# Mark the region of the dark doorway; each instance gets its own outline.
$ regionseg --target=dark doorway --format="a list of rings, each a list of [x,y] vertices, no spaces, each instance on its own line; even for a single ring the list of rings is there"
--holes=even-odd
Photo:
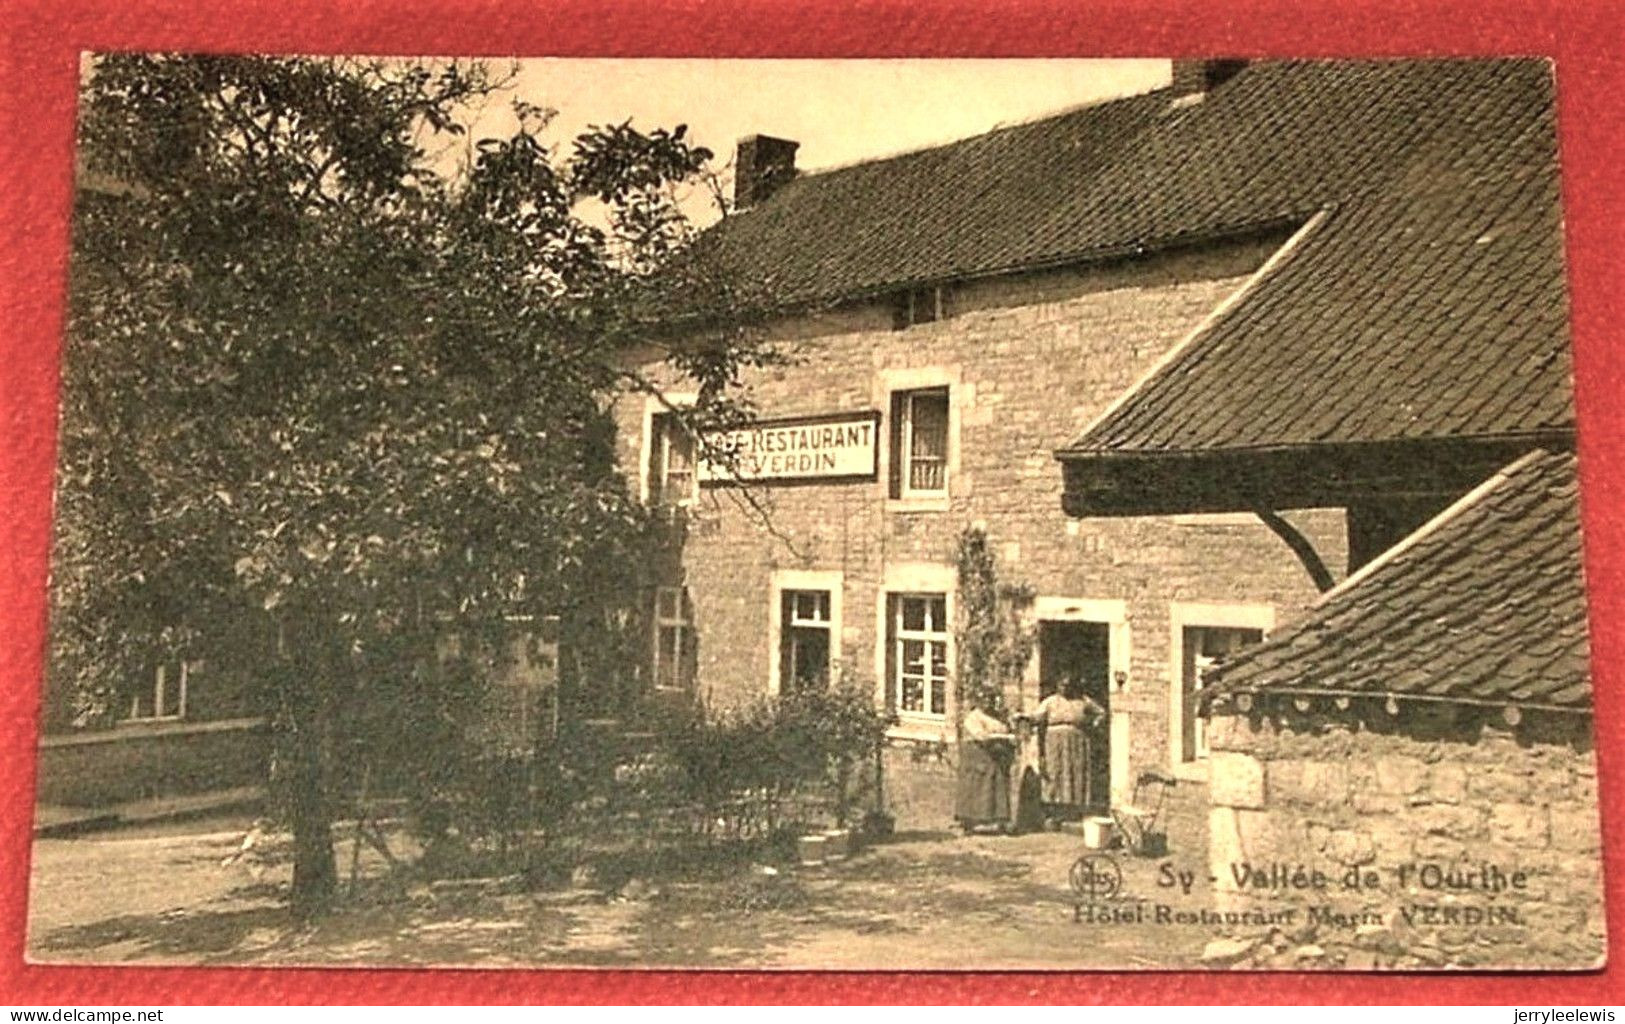
[[[1084,694],[1110,715],[1110,628],[1107,624],[1082,621],[1044,620],[1039,623],[1038,648],[1040,699],[1058,691],[1066,679],[1076,676],[1083,681]],[[1089,792],[1094,795],[1095,810],[1108,806],[1110,787],[1110,734],[1108,728],[1100,728],[1090,737]]]

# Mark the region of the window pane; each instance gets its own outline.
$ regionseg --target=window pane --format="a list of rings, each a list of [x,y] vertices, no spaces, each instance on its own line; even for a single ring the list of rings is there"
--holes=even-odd
[[[947,454],[948,410],[948,396],[946,390],[915,393],[911,401],[911,416],[912,426],[910,454],[915,457],[936,460],[945,459]]]
[[[692,689],[697,663],[697,651],[694,632],[690,627],[684,626],[677,629],[678,634],[677,641],[679,655],[676,665],[676,673],[679,687],[685,690]]]
[[[901,612],[902,628],[911,631],[919,631],[927,628],[928,600],[918,597],[902,597],[901,602]]]
[[[947,628],[946,605],[945,597],[936,597],[929,602],[930,608],[930,628],[935,632],[946,632]]]
[[[938,679],[931,689],[931,714],[944,715],[946,708],[945,704],[946,686],[944,681]]]
[[[829,633],[826,629],[794,629],[791,634],[791,676],[790,683],[797,689],[820,688],[827,682],[829,667]]]
[[[946,678],[947,672],[947,644],[939,642],[934,642],[929,644],[931,651],[931,674],[935,677],[941,679]]]
[[[668,503],[684,501],[692,497],[695,489],[694,454],[694,440],[674,417],[669,414],[664,414],[661,421],[661,443],[664,453],[658,489],[659,500]]]
[[[161,704],[157,711],[160,716],[179,716],[182,710],[181,704],[184,681],[184,668],[178,665],[164,670],[164,685],[160,694]]]
[[[677,683],[676,669],[678,662],[676,655],[679,642],[678,627],[670,626],[662,626],[659,630],[655,671],[655,682],[657,686],[665,688],[674,687]]]
[[[907,674],[924,675],[926,670],[926,642],[918,640],[903,640],[902,645],[902,672]]]
[[[818,619],[828,623],[831,619],[831,597],[830,593],[826,591],[818,592]]]
[[[681,426],[674,421],[667,421],[668,469],[671,474],[685,473],[693,466],[693,440]]]
[[[909,482],[910,489],[916,491],[940,491],[945,489],[946,474],[945,463],[933,460],[926,460],[916,456],[910,463]]]
[[[899,704],[901,710],[919,712],[925,709],[925,687],[924,680],[918,677],[904,676],[901,681],[901,687]]]
[[[657,617],[664,619],[676,619],[679,613],[678,592],[675,588],[658,588],[657,593]]]

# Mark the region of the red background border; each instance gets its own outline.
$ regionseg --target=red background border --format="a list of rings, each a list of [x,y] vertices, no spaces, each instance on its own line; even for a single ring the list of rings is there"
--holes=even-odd
[[[1625,207],[1625,8],[1608,0],[1547,2],[1491,0],[1312,0],[1095,0],[1089,3],[892,0],[796,2],[429,0],[219,0],[203,4],[156,0],[8,0],[0,3],[0,119],[3,315],[0,321],[0,770],[0,1003],[108,1003],[923,1002],[1452,1002],[1545,1004],[1625,1002],[1625,831],[1613,824],[1625,808],[1625,701],[1619,691],[1625,580],[1625,472],[1617,453],[1625,413],[1611,403],[1625,371],[1620,328],[1625,275],[1619,242]],[[980,974],[89,968],[33,967],[22,960],[56,412],[57,362],[67,246],[77,52],[84,49],[644,56],[1342,56],[1530,54],[1556,57],[1580,426],[1584,518],[1593,621],[1599,767],[1601,771],[1611,969],[1580,975],[1412,976],[1164,973]]]

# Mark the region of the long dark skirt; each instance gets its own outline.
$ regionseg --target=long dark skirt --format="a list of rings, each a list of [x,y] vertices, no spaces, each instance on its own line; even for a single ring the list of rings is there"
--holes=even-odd
[[[955,811],[955,818],[966,826],[1009,822],[1011,817],[1010,798],[1010,766],[1014,754],[1009,744],[968,741],[960,744]]]
[[[1045,733],[1043,758],[1045,779],[1044,799],[1046,803],[1069,809],[1079,809],[1091,805],[1090,778],[1090,749],[1089,736],[1082,730],[1072,725],[1050,725]]]

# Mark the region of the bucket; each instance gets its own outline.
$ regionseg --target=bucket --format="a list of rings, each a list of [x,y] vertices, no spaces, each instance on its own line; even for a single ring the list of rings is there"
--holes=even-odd
[[[1085,847],[1092,850],[1103,850],[1110,846],[1113,842],[1115,831],[1114,821],[1111,817],[1098,816],[1085,818],[1083,822],[1083,839]]]
[[[800,836],[797,844],[798,856],[801,865],[810,867],[822,865],[827,857],[828,849],[828,840],[824,835],[820,834]]]

